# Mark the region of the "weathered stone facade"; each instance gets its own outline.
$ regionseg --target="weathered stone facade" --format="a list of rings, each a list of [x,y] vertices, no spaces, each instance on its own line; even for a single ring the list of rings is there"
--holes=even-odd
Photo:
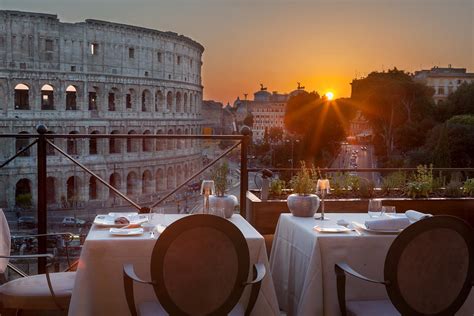
[[[198,43],[181,35],[138,27],[94,20],[77,23],[61,23],[56,15],[11,11],[0,11],[0,133],[36,133],[35,126],[41,123],[46,125],[51,133],[62,134],[161,134],[197,134],[201,132],[201,113],[202,96],[201,71],[203,47]],[[132,197],[150,201],[183,181],[201,166],[200,149],[193,140],[117,140],[99,139],[95,141],[57,139],[54,143],[76,157],[104,179]],[[48,201],[51,206],[83,205],[89,202],[104,206],[120,202],[103,186],[55,152],[48,157]],[[36,202],[36,147],[32,147],[28,156],[18,158],[0,170],[0,206],[10,208],[18,203],[16,196],[31,192],[33,207]],[[29,142],[24,140],[0,139],[0,158],[4,161]]]

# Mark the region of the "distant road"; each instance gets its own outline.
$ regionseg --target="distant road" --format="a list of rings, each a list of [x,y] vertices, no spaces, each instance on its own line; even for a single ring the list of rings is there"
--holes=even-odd
[[[354,145],[348,144],[346,145],[342,145],[340,153],[331,166],[333,168],[356,168],[353,162],[355,162],[357,168],[377,168],[376,160],[374,154],[374,150],[372,145]],[[358,175],[373,181],[377,186],[379,183],[379,177],[378,173],[368,172],[359,172]],[[353,151],[357,151],[356,154],[356,158],[351,160],[351,156],[353,155]],[[367,147],[367,150],[362,150],[363,146]]]

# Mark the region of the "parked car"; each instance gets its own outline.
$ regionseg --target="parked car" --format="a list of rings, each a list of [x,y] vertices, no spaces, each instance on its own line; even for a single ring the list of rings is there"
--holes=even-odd
[[[65,216],[61,224],[65,227],[81,227],[86,225],[86,221],[81,219],[80,219],[70,216],[66,217]]]
[[[26,228],[31,229],[36,228],[37,224],[36,219],[32,216],[22,216],[18,218],[17,222],[18,228]]]

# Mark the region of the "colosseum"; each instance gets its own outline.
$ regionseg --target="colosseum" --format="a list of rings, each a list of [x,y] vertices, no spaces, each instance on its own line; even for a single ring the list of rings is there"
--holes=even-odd
[[[96,20],[74,23],[61,23],[56,15],[13,11],[0,11],[0,133],[21,133],[36,134],[35,126],[43,122],[48,128],[48,133],[73,134],[200,134],[202,96],[201,73],[203,46],[187,37],[174,33]],[[151,201],[184,181],[190,174],[201,166],[200,149],[193,140],[85,139],[56,139],[55,143],[122,192],[140,202]],[[50,208],[124,205],[108,189],[52,149],[48,148],[47,200]],[[28,203],[34,207],[37,195],[36,149],[34,145],[30,150],[0,170],[0,207],[11,209],[16,205]],[[2,139],[0,156],[3,162],[32,140],[22,139]]]

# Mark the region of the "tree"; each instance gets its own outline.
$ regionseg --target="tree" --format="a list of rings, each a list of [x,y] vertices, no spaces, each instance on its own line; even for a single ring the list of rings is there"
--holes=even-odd
[[[355,113],[355,108],[348,100],[342,99],[332,101],[322,100],[318,93],[314,92],[312,93],[302,93],[291,97],[288,101],[284,120],[287,131],[296,135],[302,140],[302,149],[301,158],[311,164],[316,161],[316,165],[322,165],[328,162],[327,156],[324,152],[334,155],[339,142],[345,138],[349,123]]]
[[[251,128],[253,127],[254,119],[253,115],[252,113],[248,113],[246,117],[244,118],[243,123],[245,125]]]
[[[462,115],[460,116],[455,116],[443,123],[436,126],[430,131],[423,149],[428,157],[432,157],[432,161],[436,167],[470,167],[474,165],[474,115]]]
[[[441,128],[441,132],[436,146],[433,153],[433,163],[435,167],[451,167],[450,150],[448,135],[448,128],[445,123]]]
[[[352,98],[364,115],[369,121],[375,133],[381,136],[383,139],[385,155],[390,156],[397,147],[395,139],[398,130],[406,124],[410,124],[421,120],[427,116],[433,116],[433,108],[431,97],[434,91],[422,84],[414,82],[409,74],[395,68],[386,72],[373,72],[366,77],[352,82],[353,93]]]
[[[474,114],[474,82],[468,83],[464,83],[459,86],[457,90],[449,95],[447,101],[443,105],[440,110],[442,113],[444,107],[444,118],[447,119],[455,115]]]
[[[271,127],[269,131],[268,132],[268,138],[270,142],[277,143],[282,141],[283,139],[283,129],[279,127]]]

